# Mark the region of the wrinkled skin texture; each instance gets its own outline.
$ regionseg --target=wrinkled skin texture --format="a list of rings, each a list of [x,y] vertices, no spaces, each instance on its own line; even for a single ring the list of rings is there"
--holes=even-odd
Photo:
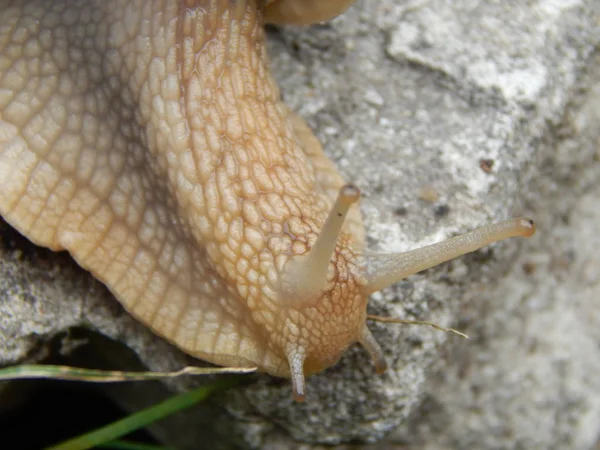
[[[334,278],[316,306],[290,305],[276,293],[278,276],[291,255],[305,253],[316,240],[342,180],[305,124],[285,107],[268,69],[263,22],[263,5],[247,1],[152,1],[148,0],[0,1],[0,215],[35,243],[56,250],[67,250],[84,267],[106,284],[128,311],[159,334],[192,355],[220,365],[255,366],[277,376],[290,376],[288,360],[300,348],[306,357],[305,374],[324,369],[336,361],[348,345],[358,340],[365,324],[366,297],[357,293],[361,282],[355,275],[355,252],[362,248],[363,230],[357,207],[353,207],[332,261]],[[340,12],[349,2],[340,2]]]

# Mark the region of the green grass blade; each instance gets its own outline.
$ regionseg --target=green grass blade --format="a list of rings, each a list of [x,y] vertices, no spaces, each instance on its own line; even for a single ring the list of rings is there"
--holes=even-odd
[[[101,444],[96,445],[96,448],[108,449],[113,450],[175,450],[172,448],[163,446],[133,442],[129,441],[120,440],[118,441],[112,441],[107,443]]]
[[[151,380],[178,377],[184,375],[240,374],[256,372],[257,368],[227,367],[211,367],[205,368],[189,366],[177,371],[169,372],[133,372],[109,371],[54,365],[39,365],[26,365],[14,366],[0,369],[0,380],[33,379],[37,378],[106,383],[111,382],[136,381]]]
[[[115,440],[136,430],[183,409],[194,405],[204,400],[211,394],[217,391],[222,390],[237,384],[241,381],[240,378],[220,380],[210,384],[182,394],[177,395],[159,403],[106,426],[72,439],[46,449],[47,450],[82,450],[91,448],[95,446]]]

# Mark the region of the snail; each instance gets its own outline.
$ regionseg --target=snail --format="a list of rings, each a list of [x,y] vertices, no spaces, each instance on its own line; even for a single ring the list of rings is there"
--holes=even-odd
[[[189,354],[220,366],[255,367],[274,376],[291,378],[295,400],[305,398],[305,377],[334,365],[351,344],[359,342],[371,356],[379,373],[387,367],[381,350],[366,324],[368,295],[410,275],[509,236],[532,236],[535,229],[531,219],[519,218],[487,226],[443,242],[400,254],[364,255],[364,231],[358,205],[360,189],[344,182],[305,123],[285,106],[269,72],[263,27],[265,21],[303,23],[329,18],[346,8],[351,1],[284,0],[267,2],[211,0],[129,0],[56,2],[0,1],[0,215],[34,243],[57,251],[64,250],[110,289],[126,310],[156,333]]]

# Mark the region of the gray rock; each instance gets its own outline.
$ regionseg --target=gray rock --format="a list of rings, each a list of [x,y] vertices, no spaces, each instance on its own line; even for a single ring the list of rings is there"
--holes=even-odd
[[[373,442],[384,437],[390,448],[400,444],[422,448],[591,448],[598,437],[600,418],[599,359],[600,313],[597,302],[600,259],[594,252],[597,243],[600,122],[600,64],[594,53],[600,41],[600,8],[595,0],[521,2],[364,0],[330,23],[308,29],[287,28],[270,32],[273,66],[287,102],[309,122],[346,179],[361,187],[370,249],[391,253],[425,245],[489,222],[523,214],[534,216],[541,230],[529,241],[512,240],[417,275],[373,297],[369,308],[375,313],[432,321],[460,328],[472,336],[468,341],[424,327],[373,324],[371,328],[384,348],[390,368],[384,376],[376,375],[365,353],[353,347],[335,367],[308,379],[308,403],[293,404],[289,383],[259,375],[255,384],[227,395],[228,418],[219,415],[219,427],[235,429],[251,447],[293,448],[291,438],[309,443]],[[47,340],[72,326],[87,326],[130,346],[150,370],[178,368],[191,360],[153,335],[128,316],[106,290],[65,256],[33,248],[4,226],[0,271],[0,365],[42,358]],[[155,432],[164,440],[191,449],[203,430],[192,427],[184,440],[176,424]],[[184,379],[169,388],[182,389],[192,383]]]
[[[436,366],[437,375],[428,379],[426,400],[401,427],[388,438],[422,449],[455,448],[535,449],[597,449],[600,432],[600,349],[600,307],[598,300],[600,293],[600,256],[597,251],[600,240],[597,230],[600,222],[600,147],[600,60],[597,53],[578,85],[583,89],[574,94],[561,122],[540,144],[540,153],[536,159],[537,175],[533,177],[524,196],[540,226],[538,236],[524,244],[506,277],[490,286],[484,293],[473,291],[468,293],[461,317],[471,322],[471,335],[477,345],[454,346]]]

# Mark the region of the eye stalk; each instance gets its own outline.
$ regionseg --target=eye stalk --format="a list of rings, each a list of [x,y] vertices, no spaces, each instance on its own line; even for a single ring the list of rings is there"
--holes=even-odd
[[[340,189],[337,199],[327,218],[325,223],[315,243],[307,254],[294,256],[285,265],[279,283],[279,293],[283,302],[291,302],[296,305],[301,304],[307,307],[317,303],[320,295],[327,285],[327,278],[329,267],[336,245],[337,240],[343,227],[344,221],[352,205],[360,199],[360,191],[355,185],[347,184]]]
[[[435,266],[454,258],[477,250],[491,243],[513,237],[531,237],[535,232],[535,226],[534,221],[528,218],[516,218],[498,223],[484,226],[470,232],[440,242],[407,252],[394,254],[367,256],[363,258],[364,275],[367,281],[362,291],[366,295],[371,294],[395,283],[411,275]]]

